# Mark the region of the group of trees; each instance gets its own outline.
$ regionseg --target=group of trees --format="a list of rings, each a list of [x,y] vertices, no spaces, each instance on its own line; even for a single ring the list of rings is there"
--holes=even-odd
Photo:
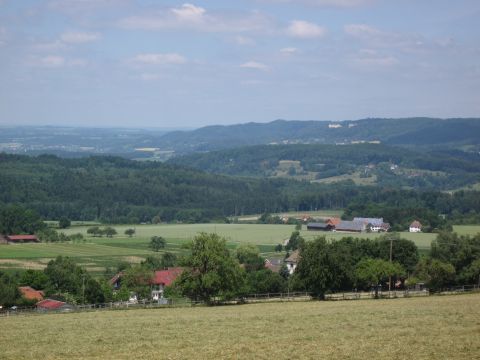
[[[112,237],[117,234],[117,233],[116,229],[110,226],[109,226],[102,228],[98,226],[93,226],[87,229],[87,234],[88,234],[94,237],[101,237],[104,235],[108,237]]]
[[[252,293],[280,292],[286,290],[286,281],[280,275],[265,268],[265,260],[260,256],[257,247],[250,245],[245,245],[240,247],[233,253],[229,251],[225,239],[216,234],[201,233],[195,237],[188,246],[191,253],[180,262],[186,269],[175,282],[175,289],[181,294],[197,301],[213,302],[230,299]]]
[[[58,232],[54,229],[50,228],[44,228],[46,229],[40,230],[36,233],[38,239],[42,242],[65,242],[69,241],[76,242],[83,242],[87,240],[82,233],[78,233],[67,235],[62,232]]]
[[[36,301],[29,301],[22,298],[18,288],[20,286],[30,286],[35,289],[39,290],[43,290],[47,297],[64,301],[75,304],[86,303],[100,303],[111,300],[113,295],[111,287],[106,280],[98,280],[94,278],[84,269],[76,265],[72,259],[60,256],[55,259],[50,261],[47,266],[43,271],[37,270],[27,270],[22,273],[17,274],[13,274],[0,273],[0,304],[9,306],[12,305],[33,305]]]

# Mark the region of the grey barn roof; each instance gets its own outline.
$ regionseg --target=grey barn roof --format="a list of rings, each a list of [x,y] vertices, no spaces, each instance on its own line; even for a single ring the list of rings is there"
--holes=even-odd
[[[356,231],[360,232],[365,230],[365,225],[363,222],[351,221],[342,221],[334,228],[339,231]]]

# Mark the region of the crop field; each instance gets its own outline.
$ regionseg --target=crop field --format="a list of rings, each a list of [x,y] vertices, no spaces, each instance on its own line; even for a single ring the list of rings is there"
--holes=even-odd
[[[103,273],[107,267],[114,267],[120,262],[125,261],[133,263],[141,261],[148,255],[155,255],[148,247],[151,236],[163,236],[167,241],[166,251],[177,253],[185,252],[182,245],[190,240],[199,232],[215,232],[227,238],[229,247],[234,248],[242,243],[251,243],[257,245],[262,253],[266,256],[284,256],[274,252],[274,246],[285,241],[294,229],[293,225],[234,224],[189,224],[167,225],[113,225],[119,234],[112,238],[102,237],[87,237],[85,243],[65,243],[4,245],[0,246],[0,269],[41,269],[45,267],[49,260],[59,255],[72,257],[89,271],[96,273]],[[337,240],[347,236],[366,238],[378,238],[380,234],[368,233],[356,234],[306,231],[304,225],[301,235],[308,240],[324,235],[330,240]],[[435,238],[436,234],[400,232],[401,237],[414,241],[421,251],[428,251],[431,241]],[[480,226],[455,226],[454,230],[461,234],[468,234],[472,235],[480,232]],[[87,226],[76,226],[63,231],[68,234],[80,232],[86,236]],[[125,230],[133,227],[137,230],[135,236],[130,238],[123,234]]]
[[[235,306],[126,310],[0,318],[0,327],[8,330],[8,336],[0,337],[1,358],[6,359],[44,358],[49,359],[83,358],[94,359],[129,359],[133,358],[162,359],[360,359],[471,359],[479,358],[480,346],[478,339],[480,333],[480,294],[437,296],[388,300],[370,300],[327,302],[312,301],[304,302],[251,304]]]

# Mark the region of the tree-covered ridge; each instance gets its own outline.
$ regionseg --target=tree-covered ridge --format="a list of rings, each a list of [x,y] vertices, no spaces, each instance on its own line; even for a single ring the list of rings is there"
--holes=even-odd
[[[275,213],[295,210],[304,211],[323,209],[346,209],[346,216],[369,216],[383,217],[394,226],[403,226],[414,218],[433,229],[442,227],[451,219],[474,222],[480,221],[480,191],[463,191],[452,194],[435,191],[417,191],[386,187],[370,186],[360,187],[348,182],[333,184],[320,184],[283,179],[257,179],[215,175],[174,165],[158,163],[145,163],[112,157],[96,157],[77,159],[63,159],[52,156],[32,157],[0,154],[0,209],[15,204],[34,210],[45,219],[55,220],[64,217],[73,220],[97,220],[109,223],[133,223],[161,221],[205,222],[243,214]]]
[[[365,179],[371,183],[386,186],[405,186],[417,188],[453,189],[480,181],[480,154],[451,150],[422,152],[380,144],[330,145],[321,145],[294,144],[290,145],[262,145],[192,154],[172,159],[169,162],[214,173],[233,175],[265,177],[282,176],[312,180],[318,180],[345,175]]]
[[[168,133],[159,138],[158,145],[165,149],[171,149],[181,153],[185,153],[197,151],[209,151],[251,145],[275,143],[315,143],[324,144],[347,143],[358,141],[380,141],[385,143],[420,146],[458,147],[464,145],[471,145],[478,146],[478,139],[480,135],[480,118],[466,119],[406,118],[400,119],[385,119],[380,118],[338,122],[320,121],[294,121],[278,120],[268,123],[251,123],[222,126],[217,125],[205,127],[191,131],[179,131]]]

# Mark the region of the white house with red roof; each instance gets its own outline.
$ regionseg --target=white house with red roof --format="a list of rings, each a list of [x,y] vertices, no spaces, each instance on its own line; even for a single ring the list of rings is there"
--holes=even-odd
[[[164,290],[166,286],[170,286],[175,280],[183,271],[183,268],[178,267],[168,268],[169,269],[163,270],[155,271],[154,276],[151,282],[152,286],[151,296],[153,300],[158,300],[163,297]]]

